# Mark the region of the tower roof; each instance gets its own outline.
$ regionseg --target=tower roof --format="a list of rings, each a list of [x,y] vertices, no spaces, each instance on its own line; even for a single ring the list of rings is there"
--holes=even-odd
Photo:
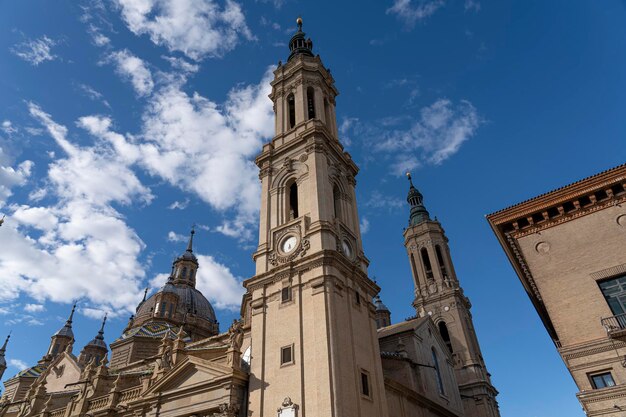
[[[298,17],[297,21],[298,30],[292,37],[289,43],[290,54],[288,58],[288,61],[297,55],[304,55],[308,56],[313,57],[314,55],[312,51],[313,47],[313,43],[309,37],[309,39],[305,39],[306,34],[302,30],[302,24],[303,22],[301,17]]]
[[[89,346],[93,346],[100,347],[106,349],[107,349],[107,346],[104,340],[104,328],[107,318],[107,314],[105,314],[105,315],[102,322],[101,327],[94,339],[93,339],[86,345]]]
[[[193,253],[193,239],[195,232],[194,228],[193,227],[190,233],[190,236],[187,247],[184,253],[176,259],[175,263],[182,260],[188,260],[193,262],[197,264],[198,262],[196,257]]]
[[[0,367],[6,367],[6,363],[5,356],[6,347],[10,338],[10,332],[0,349]]]
[[[385,304],[382,301],[379,295],[376,295],[374,299],[374,304],[377,312],[380,311],[384,311],[389,312],[389,310]]]
[[[73,339],[75,337],[74,336],[72,328],[72,323],[73,317],[76,307],[76,303],[74,303],[73,307],[69,316],[64,326],[53,335],[54,336],[68,337]]]
[[[410,211],[409,226],[413,226],[422,223],[422,222],[430,220],[429,214],[427,210],[423,204],[423,195],[413,186],[411,174],[407,172],[407,177],[410,183],[410,187],[409,192],[407,197],[407,201],[411,207]]]

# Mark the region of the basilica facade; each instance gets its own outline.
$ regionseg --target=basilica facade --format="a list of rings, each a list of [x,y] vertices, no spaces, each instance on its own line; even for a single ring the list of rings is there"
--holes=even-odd
[[[185,251],[175,260],[167,283],[158,291],[140,302],[122,334],[108,347],[104,341],[104,322],[94,338],[75,355],[72,311],[65,325],[52,336],[50,346],[37,364],[4,381],[5,390],[0,401],[0,417],[185,417],[189,416],[226,417],[435,417],[498,417],[497,392],[491,382],[472,323],[471,306],[457,279],[444,230],[438,221],[432,219],[409,175],[409,222],[403,237],[412,274],[415,316],[392,324],[390,313],[378,295],[380,288],[368,275],[368,259],[363,251],[355,191],[358,168],[340,143],[335,114],[336,89],[332,75],[313,51],[312,41],[306,38],[299,18],[297,31],[290,41],[288,60],[275,69],[270,98],[274,103],[275,135],[256,158],[261,186],[258,247],[254,253],[255,275],[245,281],[240,318],[221,334],[212,305],[194,286],[199,263],[193,252],[193,230]],[[0,351],[0,374],[7,368],[4,361],[5,343]]]

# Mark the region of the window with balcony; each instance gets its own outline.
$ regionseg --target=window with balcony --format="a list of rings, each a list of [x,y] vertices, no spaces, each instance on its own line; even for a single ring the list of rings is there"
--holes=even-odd
[[[606,372],[593,375],[589,375],[592,385],[594,389],[598,389],[615,386],[616,385],[610,372]]]
[[[624,275],[619,277],[600,282],[599,286],[608,304],[614,315],[618,315],[626,313],[626,275]]]

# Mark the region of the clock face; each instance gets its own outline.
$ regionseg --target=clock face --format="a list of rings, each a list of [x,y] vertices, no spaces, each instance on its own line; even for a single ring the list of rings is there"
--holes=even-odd
[[[292,251],[296,248],[297,243],[297,239],[296,236],[289,236],[283,240],[281,244],[281,248],[284,253],[288,253]]]
[[[342,248],[345,255],[350,258],[352,257],[352,249],[350,243],[345,239],[343,240],[342,241]]]

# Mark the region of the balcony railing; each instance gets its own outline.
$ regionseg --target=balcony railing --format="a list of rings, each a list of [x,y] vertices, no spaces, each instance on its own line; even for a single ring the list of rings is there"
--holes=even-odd
[[[613,337],[616,336],[622,336],[626,335],[626,314],[619,314],[617,315],[601,319],[601,323],[606,330],[609,336]]]

